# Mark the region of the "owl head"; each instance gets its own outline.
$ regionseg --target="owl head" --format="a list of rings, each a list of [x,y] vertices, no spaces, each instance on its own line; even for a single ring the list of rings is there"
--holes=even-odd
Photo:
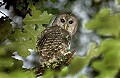
[[[54,25],[59,26],[64,29],[68,31],[70,35],[74,35],[77,29],[78,24],[78,20],[76,16],[72,14],[68,13],[62,13],[58,15],[54,21],[52,25],[52,26],[56,26]]]

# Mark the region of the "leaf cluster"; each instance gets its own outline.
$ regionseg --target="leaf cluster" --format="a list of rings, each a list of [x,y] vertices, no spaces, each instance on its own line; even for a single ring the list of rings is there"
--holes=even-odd
[[[119,49],[120,45],[120,21],[119,23],[120,19],[120,13],[114,14],[108,9],[102,9],[94,18],[94,19],[90,21],[86,24],[86,28],[89,29],[95,30],[98,35],[103,36],[104,36],[104,37],[99,47],[98,48],[97,52],[101,55],[102,55],[101,59],[97,59],[94,61],[93,61],[91,65],[96,72],[99,73],[94,77],[101,78],[115,78],[119,72],[120,70],[120,47]],[[110,35],[109,39],[108,36],[108,35]]]
[[[34,78],[35,76],[33,71],[32,70],[30,71],[23,70],[21,66],[22,66],[22,62],[20,61],[18,61],[12,58],[13,54],[11,53],[15,52],[19,52],[17,53],[21,55],[21,56],[26,57],[29,55],[28,49],[32,49],[36,50],[36,43],[37,35],[40,34],[41,31],[44,30],[44,26],[43,28],[42,24],[49,24],[51,19],[53,16],[52,14],[48,14],[47,11],[45,11],[42,13],[33,6],[32,8],[31,6],[32,11],[32,15],[31,17],[28,13],[26,16],[23,20],[24,26],[21,28],[13,28],[12,25],[11,25],[9,20],[5,19],[5,21],[1,20],[0,21],[1,24],[0,28],[1,26],[0,37],[1,44],[0,47],[0,77],[9,78],[14,78],[19,77],[21,78],[32,77]],[[4,45],[3,43],[4,40]],[[30,75],[25,75],[28,74]]]

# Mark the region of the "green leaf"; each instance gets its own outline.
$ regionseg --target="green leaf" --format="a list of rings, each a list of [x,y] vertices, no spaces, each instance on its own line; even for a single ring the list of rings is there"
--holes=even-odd
[[[7,18],[0,18],[0,43],[4,42],[5,38],[6,40],[12,30],[11,26],[12,27],[12,25],[10,23],[9,19]]]
[[[11,68],[14,64],[14,59],[11,57],[13,52],[15,51],[15,46],[17,45],[12,44],[11,46],[11,43],[9,43],[3,46],[0,46],[0,72],[5,70],[6,69],[11,69]],[[17,66],[18,66],[18,65],[17,64]]]
[[[16,49],[18,49],[16,51],[20,53],[22,55],[27,56],[29,52],[28,51],[29,48],[34,49],[35,49],[36,38],[35,40],[36,37],[37,37],[37,34],[34,33],[36,33],[33,28],[33,30],[29,30],[32,29],[30,26],[28,30],[26,25],[24,28],[25,28],[24,32],[23,33],[20,29],[16,29],[15,33],[11,36],[11,41],[12,39],[15,40],[15,43],[17,47]],[[36,36],[35,38],[35,34]]]
[[[119,5],[120,5],[120,0],[117,0]]]
[[[12,34],[10,38],[13,42],[15,39],[15,43],[17,47],[16,49],[18,49],[15,51],[19,52],[19,54],[23,56],[27,56],[29,52],[28,51],[29,48],[36,50],[36,41],[38,34],[40,34],[41,31],[44,30],[44,26],[43,28],[42,24],[48,24],[50,20],[52,17],[53,16],[46,13],[48,12],[43,12],[40,16],[40,11],[35,11],[32,16],[28,15],[27,15],[23,21],[24,21],[25,25],[23,28],[23,30],[17,29],[16,29],[14,34],[13,35]]]
[[[114,14],[111,13],[110,10],[106,9],[102,9],[95,17],[94,19],[89,21],[86,25],[87,30],[88,29],[95,30],[97,34],[104,36],[109,35],[111,35],[115,37],[112,39],[107,39],[102,41],[97,50],[97,52],[100,54],[97,56],[102,55],[102,58],[101,59],[97,59],[92,62],[91,64],[95,72],[96,70],[99,74],[95,77],[98,78],[115,78],[115,77],[119,71],[120,67],[120,60],[119,62],[120,56],[120,38],[119,40],[120,36],[120,13]]]
[[[68,75],[69,71],[68,67],[63,67],[60,73],[58,74],[61,75],[63,77],[64,77]]]
[[[94,48],[96,48],[96,44],[92,43],[90,47],[89,53],[85,56],[83,57],[78,56],[78,57],[73,58],[73,59],[70,64],[69,66],[69,70],[70,74],[74,75],[78,73],[80,71],[87,65],[90,63],[91,59],[92,59],[97,56],[101,54],[99,53],[98,53],[96,49]]]
[[[44,76],[41,78],[54,78],[55,74],[59,72],[56,72],[52,70],[48,69],[47,71],[46,69]]]
[[[96,61],[92,63],[92,67],[97,71],[100,73],[97,77],[98,78],[104,78],[109,77],[110,78],[114,78],[118,72],[120,68],[120,40],[116,40],[113,39],[109,40],[104,40],[101,44],[98,50],[103,56],[102,60],[96,60]]]
[[[33,71],[25,72],[21,70],[15,70],[15,71],[10,73],[6,73],[0,72],[0,77],[7,78],[35,78]]]
[[[102,9],[95,17],[94,19],[89,21],[86,25],[86,27],[87,29],[96,30],[97,34],[106,36],[107,35],[112,35],[118,38],[119,36],[120,38],[119,32],[120,34],[120,13],[116,14],[114,14],[110,13],[110,10],[106,9]]]
[[[28,14],[26,15],[26,17],[24,18],[23,22],[25,23],[26,25],[34,25],[37,24],[38,26],[42,24],[47,24],[50,23],[50,19],[54,16],[52,14],[48,14],[47,11],[44,11],[42,14],[41,13],[39,10],[36,10],[36,8],[34,7],[32,8],[32,11],[33,11],[33,15],[31,16]],[[40,15],[41,14],[41,15]]]
[[[11,58],[0,58],[0,60],[3,60],[1,61],[0,62],[0,70],[3,68],[7,67],[11,67],[13,64],[13,59]],[[7,61],[6,62],[6,60],[7,60]]]

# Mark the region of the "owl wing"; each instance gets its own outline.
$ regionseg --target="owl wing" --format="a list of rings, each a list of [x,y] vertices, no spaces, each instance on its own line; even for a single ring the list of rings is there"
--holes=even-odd
[[[52,26],[48,28],[47,28],[38,35],[36,45],[37,50],[38,49],[38,52],[41,52],[39,50],[42,49],[43,46],[45,42],[45,38],[46,40],[47,38],[46,39],[47,35],[58,28],[58,26]],[[39,46],[40,47],[38,47],[38,46]]]
[[[48,28],[47,28],[39,34],[37,38],[36,47],[38,50],[38,46],[41,47],[39,46],[41,41],[48,32],[49,34],[49,31],[52,31]]]

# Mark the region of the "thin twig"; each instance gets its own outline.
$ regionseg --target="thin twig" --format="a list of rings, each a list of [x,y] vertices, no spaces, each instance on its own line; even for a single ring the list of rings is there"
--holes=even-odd
[[[7,17],[8,17],[6,14],[1,11],[0,12],[1,13]]]
[[[12,22],[15,22],[13,23],[18,24],[14,21],[13,21],[14,20],[9,17],[4,13],[1,11],[0,12],[0,13],[4,15],[9,18],[10,22],[12,20]]]

